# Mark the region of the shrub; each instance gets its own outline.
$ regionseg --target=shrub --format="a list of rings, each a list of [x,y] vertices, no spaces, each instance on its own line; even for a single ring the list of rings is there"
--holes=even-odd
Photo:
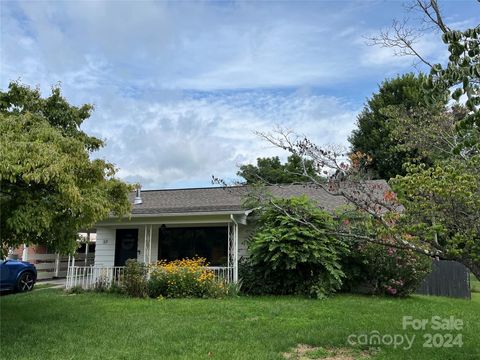
[[[355,255],[346,259],[344,267],[348,280],[345,284],[345,290],[356,292],[361,292],[380,295],[381,294],[398,297],[407,296],[415,292],[421,282],[430,271],[432,262],[430,258],[407,249],[398,249],[370,243],[366,243],[359,246],[351,253]]]
[[[154,266],[151,272],[149,280],[147,282],[147,293],[149,297],[154,298],[162,297],[166,296],[167,292],[168,283],[167,277],[165,273],[158,268],[158,266]]]
[[[81,294],[85,292],[85,290],[80,286],[74,286],[67,290],[64,291],[68,294]]]
[[[99,276],[96,280],[95,282],[92,290],[96,292],[106,292],[109,290],[110,286],[110,282],[107,276]]]
[[[250,258],[242,264],[242,272],[243,292],[255,294],[303,294],[314,297],[321,298],[336,291],[341,287],[344,274],[341,267],[341,260],[348,252],[348,246],[341,240],[331,235],[334,229],[334,219],[330,214],[318,208],[304,196],[295,198],[274,200],[270,205],[263,206],[258,220],[259,225],[249,244]]]
[[[249,258],[242,258],[239,263],[239,277],[242,282],[241,292],[245,294],[252,295],[273,294],[278,293],[277,290],[278,286],[277,283],[281,279],[276,279],[271,273],[270,276],[266,277],[262,267],[258,266]]]
[[[147,280],[146,282],[147,270],[145,264],[136,261],[132,259],[127,260],[122,281],[122,285],[124,289],[125,293],[133,297],[138,297],[142,298],[147,296]]]
[[[186,259],[170,261],[160,261],[151,267],[150,277],[147,287],[149,296],[155,298],[161,297],[174,298],[190,297],[211,298],[221,298],[232,294],[232,288],[226,285],[222,280],[216,279],[214,273],[210,270],[206,269],[207,265],[205,258],[196,258],[192,259]]]
[[[106,292],[112,294],[125,294],[124,288],[116,283],[114,281],[110,286],[110,287],[106,289]]]

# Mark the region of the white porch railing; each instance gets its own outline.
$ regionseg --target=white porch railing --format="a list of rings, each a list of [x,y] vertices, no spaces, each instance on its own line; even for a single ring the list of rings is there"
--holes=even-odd
[[[103,287],[107,288],[113,285],[120,285],[124,270],[124,267],[120,266],[112,267],[86,266],[70,266],[67,272],[66,285],[66,289],[70,289],[76,287],[80,287],[84,289],[91,289]]]
[[[206,269],[212,271],[214,274],[216,279],[221,280],[227,283],[233,282],[233,267],[226,267],[212,266],[208,266],[210,267],[206,267]]]
[[[89,266],[70,266],[67,271],[66,286],[66,290],[76,287],[80,287],[84,289],[107,288],[113,285],[120,285],[121,283],[125,268],[122,266],[109,267]],[[213,267],[206,267],[206,269],[213,272],[216,279],[229,283],[233,281],[233,267],[221,267],[215,266]]]

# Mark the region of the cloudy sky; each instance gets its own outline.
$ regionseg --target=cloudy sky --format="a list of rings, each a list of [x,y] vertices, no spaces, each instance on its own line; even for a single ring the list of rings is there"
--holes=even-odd
[[[384,78],[415,70],[412,66],[412,59],[393,57],[390,50],[366,46],[364,37],[390,25],[394,17],[402,17],[405,12],[401,1],[293,1],[265,2],[229,1],[215,2],[83,1],[22,2],[1,0],[0,85],[4,90],[12,79],[40,87],[46,96],[51,86],[60,82],[67,99],[73,104],[94,103],[96,112],[82,127],[89,133],[106,140],[106,147],[94,155],[112,161],[119,169],[119,176],[128,181],[142,183],[145,189],[208,186],[212,175],[233,180],[239,165],[255,161],[260,156],[285,155],[254,136],[254,130],[267,131],[278,125],[307,135],[318,143],[348,145],[347,137],[355,125],[355,120],[366,98],[372,94]],[[440,1],[447,22],[461,28],[480,23],[480,7],[476,1]],[[445,60],[445,50],[433,32],[420,41],[418,47],[424,55],[433,61]]]

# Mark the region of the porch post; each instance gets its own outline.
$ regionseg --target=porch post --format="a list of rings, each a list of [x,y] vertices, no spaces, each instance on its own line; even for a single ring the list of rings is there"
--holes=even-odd
[[[229,239],[232,240],[232,249],[231,251],[232,253],[232,260],[233,260],[231,265],[233,266],[233,282],[238,282],[238,224],[236,220],[234,218],[233,214],[231,214],[232,225],[233,229],[232,234],[233,239]]]
[[[234,263],[233,280],[234,282],[238,282],[238,225],[235,221],[234,232]]]
[[[151,246],[152,236],[152,226],[154,225],[145,225],[144,230],[144,251],[143,262],[147,264],[148,262],[148,265],[151,261],[151,250],[152,244]]]
[[[149,238],[149,251],[148,262],[150,265],[151,261],[151,253],[152,243],[152,239],[153,225],[150,225]]]
[[[144,244],[143,254],[144,254],[143,258],[143,262],[146,263],[146,259],[147,259],[146,255],[147,249],[147,225],[145,225],[144,228],[144,241],[143,246]]]
[[[228,228],[227,232],[228,236],[227,241],[227,267],[229,270],[230,272],[230,268],[232,267],[232,259],[231,255],[232,249],[231,242],[232,244],[231,224],[230,221],[228,224]]]
[[[87,266],[88,249],[90,242],[90,232],[87,232],[87,241],[85,251],[85,258],[84,262],[85,264],[83,265]]]

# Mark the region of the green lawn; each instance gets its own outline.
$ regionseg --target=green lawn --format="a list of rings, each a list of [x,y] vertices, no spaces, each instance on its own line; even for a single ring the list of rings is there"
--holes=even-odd
[[[480,282],[471,272],[470,277],[470,287],[472,292],[475,292],[480,293]]]
[[[454,316],[465,321],[462,331],[429,331],[433,333],[462,333],[463,347],[435,349],[423,347],[425,331],[407,331],[407,335],[417,335],[411,350],[403,350],[384,345],[372,359],[480,359],[480,295],[475,293],[472,301],[419,296],[399,300],[382,298],[341,295],[324,301],[292,297],[277,297],[239,298],[223,300],[140,300],[105,294],[67,295],[57,289],[41,289],[28,294],[0,296],[0,358],[5,359],[233,359],[282,359],[285,352],[299,344],[325,347],[348,347],[347,338],[350,334],[368,333],[376,329],[382,334],[402,334],[402,316],[430,319],[434,314],[443,317]],[[320,355],[325,352],[321,349],[315,352]]]

